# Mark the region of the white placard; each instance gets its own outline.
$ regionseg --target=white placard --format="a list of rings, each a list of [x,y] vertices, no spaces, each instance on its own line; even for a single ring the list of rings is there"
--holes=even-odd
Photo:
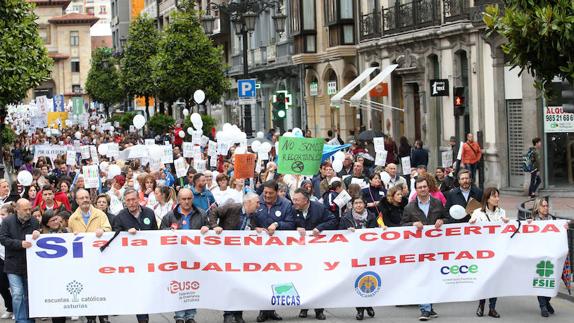
[[[92,146],[94,145],[90,146],[90,155],[92,160],[95,165],[99,164],[99,158],[96,146]]]
[[[457,155],[457,160],[462,160],[462,154],[464,143],[465,142],[461,141],[459,147],[459,149]]]
[[[401,162],[403,175],[410,175],[411,171],[411,164],[410,157],[408,156],[401,158]]]
[[[358,184],[361,188],[362,189],[368,187],[369,185],[365,180],[361,178],[357,178],[353,177],[352,179],[351,177],[351,184]]]
[[[204,147],[210,142],[209,137],[203,135],[201,138],[201,146]]]
[[[192,138],[192,144],[200,146],[202,142],[202,138],[201,134],[199,134],[193,133]]]
[[[384,137],[376,137],[378,138],[373,138],[373,140],[375,152],[382,152],[386,150],[384,144]]]
[[[146,146],[144,145],[137,145],[130,147],[128,158],[129,159],[138,159],[143,158],[148,156],[148,150]]]
[[[159,171],[161,167],[161,156],[150,156],[150,158],[148,159],[150,170],[151,171]]]
[[[76,164],[76,152],[73,150],[68,150],[66,154],[66,164],[71,166],[75,166]]]
[[[98,166],[96,165],[90,165],[88,166],[83,166],[82,169],[83,176],[84,178],[85,188],[98,188],[99,184],[99,173]]]
[[[65,146],[51,145],[34,145],[34,160],[37,160],[38,157],[43,156],[47,157],[52,160],[55,160],[59,155],[63,155],[67,153],[67,149],[69,149]]]
[[[258,159],[263,161],[265,160],[269,160],[269,154],[267,152],[259,151],[258,152]]]
[[[211,156],[209,157],[210,161],[210,167],[217,167],[218,161],[218,160],[217,156]]]
[[[347,205],[348,202],[351,201],[352,197],[350,196],[346,190],[342,190],[333,201],[339,208],[342,208]]]
[[[144,142],[146,146],[151,145],[155,145],[155,139],[145,139]]]
[[[202,159],[194,159],[194,169],[199,173],[205,172],[206,168],[207,161]]]
[[[303,237],[296,231],[276,231],[273,236],[245,231],[224,230],[219,236],[211,231],[203,235],[197,230],[165,230],[139,231],[135,236],[123,231],[102,253],[99,248],[113,237],[114,232],[108,232],[98,239],[93,233],[40,235],[38,239],[26,238],[33,243],[26,251],[28,266],[30,317],[46,317],[100,315],[133,315],[137,313],[165,313],[192,308],[220,310],[285,310],[295,308],[339,308],[393,306],[399,304],[449,303],[512,295],[554,297],[560,288],[562,270],[568,251],[566,220],[525,223],[518,229],[517,223],[490,222],[486,225],[446,224],[438,230],[431,224],[419,230],[413,226],[365,229],[350,232],[346,230],[325,230],[316,238],[309,232]],[[37,275],[38,268],[51,268]],[[232,297],[227,295],[249,295],[249,297]],[[134,281],[154,283],[134,284]],[[511,239],[511,235],[518,230],[518,234]]]
[[[209,141],[208,150],[208,156],[217,156],[217,143],[214,141]]]
[[[186,158],[192,158],[193,156],[193,144],[190,142],[183,142],[182,146],[183,148],[183,157]]]
[[[90,150],[90,146],[85,145],[80,147],[81,156],[82,160],[89,159],[90,157],[91,152]]]
[[[231,143],[223,141],[217,141],[217,154],[220,155],[227,155],[230,147],[231,145]]]
[[[111,158],[117,159],[119,155],[119,145],[116,143],[108,143],[108,148],[107,155],[110,159]]]
[[[162,147],[162,151],[163,153],[161,158],[161,162],[165,164],[173,163],[173,147],[170,145],[165,145]]]
[[[174,165],[176,170],[176,174],[177,178],[185,177],[187,175],[188,165],[185,160],[184,157],[180,157],[174,161]]]
[[[376,152],[375,163],[376,166],[385,166],[388,153],[387,151],[383,151],[381,152]]]
[[[446,168],[450,168],[452,165],[452,159],[453,151],[449,149],[450,150],[444,151],[441,153],[442,161],[442,167]]]

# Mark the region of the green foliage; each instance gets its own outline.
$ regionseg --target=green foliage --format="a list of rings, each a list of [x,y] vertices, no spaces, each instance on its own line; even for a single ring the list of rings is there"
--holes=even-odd
[[[149,119],[147,124],[149,129],[156,135],[160,135],[166,132],[169,132],[169,129],[174,126],[175,120],[170,116],[163,114],[157,113]]]
[[[121,63],[121,79],[127,93],[131,96],[153,97],[157,91],[152,76],[152,59],[157,52],[158,41],[160,37],[159,33],[156,28],[155,20],[145,15],[139,17],[134,21],[130,25],[127,44]]]
[[[121,128],[125,130],[129,130],[129,126],[133,124],[133,119],[137,114],[137,112],[125,112],[127,113],[115,114],[110,118],[110,122],[115,123],[113,122],[118,122]]]
[[[93,100],[104,104],[108,113],[108,107],[123,100],[123,90],[120,81],[120,77],[116,65],[116,61],[113,56],[111,50],[107,48],[100,48],[92,53],[91,67],[86,82],[86,90]]]
[[[172,19],[158,45],[158,52],[153,61],[154,70],[153,77],[158,87],[158,94],[161,99],[169,102],[173,102],[180,98],[188,102],[192,101],[193,93],[200,88],[205,91],[207,100],[211,102],[219,102],[221,96],[230,86],[224,74],[224,66],[222,62],[222,49],[214,46],[211,40],[203,32],[197,11],[193,10],[193,4],[186,0],[179,3],[184,9],[173,14]]]
[[[25,98],[27,91],[49,78],[52,61],[49,57],[42,41],[38,33],[38,27],[35,21],[37,17],[33,11],[33,5],[25,0],[3,0],[0,7],[0,109],[10,103],[15,103]]]
[[[216,119],[208,115],[201,115],[201,117],[203,124],[202,130],[204,135],[210,137],[211,135],[211,129],[216,126],[217,122]],[[183,127],[185,132],[188,137],[187,130],[189,127],[193,127],[191,121],[189,117],[186,117],[184,121]]]
[[[496,5],[488,6],[483,16],[483,20],[489,29],[489,33],[498,33],[508,40],[501,48],[508,57],[512,66],[520,68],[522,73],[525,69],[537,79],[537,87],[544,90],[548,95],[552,81],[555,76],[574,82],[574,3],[570,0],[556,0],[552,1],[534,0],[505,0],[504,11]]]
[[[15,133],[11,127],[2,127],[2,129],[0,135],[0,141],[4,147],[4,145],[10,145],[15,142],[16,138],[16,134]]]

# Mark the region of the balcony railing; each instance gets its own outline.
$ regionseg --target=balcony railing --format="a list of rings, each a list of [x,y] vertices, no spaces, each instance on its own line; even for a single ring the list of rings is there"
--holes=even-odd
[[[361,42],[363,41],[387,35],[423,28],[430,26],[436,26],[453,21],[469,19],[469,0],[412,0],[411,2],[405,3],[395,2],[395,5],[360,16],[359,22]]]

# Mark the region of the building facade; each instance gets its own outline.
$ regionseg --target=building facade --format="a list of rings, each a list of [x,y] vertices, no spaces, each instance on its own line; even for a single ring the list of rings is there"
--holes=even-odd
[[[130,23],[133,19],[137,18],[144,9],[144,0],[111,0],[111,21],[110,25],[111,29],[113,49],[115,53],[121,53],[122,51],[128,36]]]
[[[74,96],[86,96],[84,86],[90,67],[92,48],[90,33],[90,28],[98,21],[98,17],[77,13],[66,14],[65,10],[71,1],[41,1],[29,0],[37,5],[34,11],[38,18],[39,34],[43,40],[49,55],[54,61],[51,73],[51,78],[29,92],[27,101],[33,99],[38,96],[45,95],[51,98],[55,95],[64,95],[66,101]]]
[[[105,36],[111,36],[111,29],[110,25],[111,21],[111,0],[72,0],[70,4],[67,8],[65,13],[79,13],[91,15],[100,18],[91,28],[91,35],[100,37]]]

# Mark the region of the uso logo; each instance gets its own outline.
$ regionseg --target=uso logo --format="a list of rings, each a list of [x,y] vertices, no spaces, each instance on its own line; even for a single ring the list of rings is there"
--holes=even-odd
[[[171,281],[169,285],[168,290],[173,294],[180,292],[199,289],[200,285],[199,282],[195,281],[177,281],[173,280],[175,281]]]
[[[380,276],[376,273],[371,271],[367,271],[360,275],[356,280],[354,286],[355,286],[355,290],[359,296],[364,297],[371,297],[377,294],[381,287],[381,280]]]

